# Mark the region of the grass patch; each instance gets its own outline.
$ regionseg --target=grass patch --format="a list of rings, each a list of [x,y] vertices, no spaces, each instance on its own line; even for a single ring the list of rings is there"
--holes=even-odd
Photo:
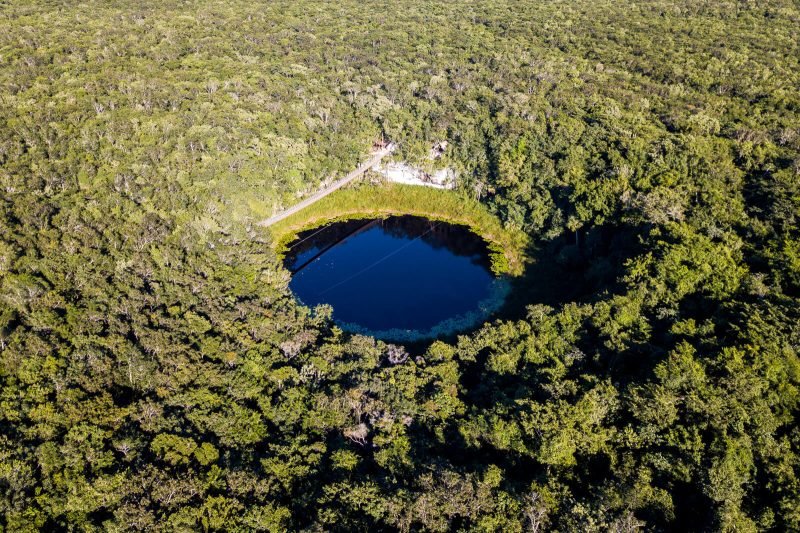
[[[493,270],[496,274],[520,275],[524,268],[527,237],[522,231],[507,228],[480,203],[456,192],[425,187],[389,183],[381,186],[362,186],[339,190],[301,211],[275,224],[271,228],[278,253],[284,253],[287,245],[297,238],[298,233],[336,221],[384,217],[396,215],[413,215],[467,226],[487,241],[490,250]]]

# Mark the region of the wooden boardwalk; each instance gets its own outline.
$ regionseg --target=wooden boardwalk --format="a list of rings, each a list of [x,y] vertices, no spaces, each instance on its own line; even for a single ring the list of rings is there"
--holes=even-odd
[[[394,145],[390,144],[386,147],[381,149],[373,154],[368,161],[349,173],[347,175],[295,205],[269,218],[258,223],[258,225],[268,227],[294,214],[318,201],[326,196],[357,178],[376,165],[387,155],[394,151]]]

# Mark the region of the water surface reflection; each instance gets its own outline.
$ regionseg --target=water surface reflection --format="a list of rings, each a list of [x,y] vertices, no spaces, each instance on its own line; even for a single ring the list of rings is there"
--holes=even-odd
[[[486,243],[466,227],[417,217],[403,216],[374,220],[355,220],[335,223],[303,233],[291,246],[285,262],[294,275],[289,286],[300,301],[309,306],[325,303],[333,305],[335,322],[345,330],[369,334],[386,340],[411,341],[445,336],[471,328],[485,320],[500,307],[508,290],[508,283],[492,275]]]

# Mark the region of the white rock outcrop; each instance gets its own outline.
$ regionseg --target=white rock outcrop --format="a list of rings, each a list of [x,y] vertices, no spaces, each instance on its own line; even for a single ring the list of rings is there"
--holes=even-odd
[[[382,175],[390,182],[431,187],[443,189],[454,189],[456,182],[456,175],[453,169],[447,168],[437,170],[431,174],[403,162],[399,163],[390,163],[375,167],[375,171]]]

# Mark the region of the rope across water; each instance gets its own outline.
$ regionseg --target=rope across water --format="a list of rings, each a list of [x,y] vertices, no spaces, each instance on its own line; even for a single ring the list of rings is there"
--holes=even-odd
[[[437,222],[432,222],[431,227],[427,230],[399,248],[384,256],[361,270],[341,281],[335,284],[318,294],[322,295],[325,294],[338,287],[352,280],[391,257],[400,252],[418,240],[431,232],[437,226]]]

